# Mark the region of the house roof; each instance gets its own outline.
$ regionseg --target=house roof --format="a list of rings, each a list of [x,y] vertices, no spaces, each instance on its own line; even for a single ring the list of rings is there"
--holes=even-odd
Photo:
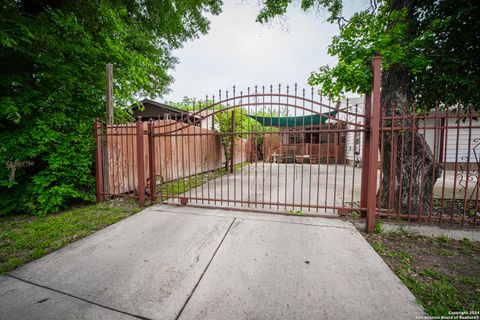
[[[181,114],[189,114],[189,112],[169,105],[152,100],[148,99],[143,99],[140,103],[143,107],[150,106],[156,109],[157,109],[163,113],[170,112],[168,113]],[[139,108],[140,106],[141,105],[137,105],[133,107],[134,110]]]

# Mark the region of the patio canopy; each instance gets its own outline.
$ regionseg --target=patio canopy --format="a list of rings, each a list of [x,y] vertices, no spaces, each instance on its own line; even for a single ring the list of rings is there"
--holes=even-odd
[[[321,114],[317,114],[293,117],[262,116],[247,115],[254,119],[264,126],[283,127],[309,126],[323,124],[330,118],[334,118],[338,111],[332,111],[332,112]]]

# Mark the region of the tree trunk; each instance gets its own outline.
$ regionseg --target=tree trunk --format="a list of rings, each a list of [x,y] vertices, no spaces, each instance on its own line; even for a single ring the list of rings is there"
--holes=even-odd
[[[383,133],[383,154],[382,179],[379,194],[380,207],[404,214],[428,214],[431,209],[433,185],[440,175],[441,171],[438,165],[434,168],[434,156],[424,137],[411,127],[416,125],[412,119],[402,119],[392,123],[384,123],[387,127],[391,125],[395,127],[409,127],[409,129]],[[382,73],[381,107],[385,116],[400,115],[409,115],[414,111],[411,87],[410,88],[411,78],[405,68],[399,65],[394,65]]]

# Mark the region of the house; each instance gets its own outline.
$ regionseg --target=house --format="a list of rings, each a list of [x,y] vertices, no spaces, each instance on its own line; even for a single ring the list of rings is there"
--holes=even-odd
[[[264,135],[263,151],[263,157],[265,161],[281,163],[282,162],[312,163],[316,164],[321,163],[338,163],[340,164],[345,162],[345,136],[344,132],[334,130],[343,127],[343,121],[334,120],[336,114],[335,110],[330,112],[321,114],[313,114],[301,116],[285,116],[281,117],[261,116],[250,116],[265,127],[271,127],[271,134],[267,129]]]
[[[462,111],[455,112],[442,110],[444,111],[432,111],[424,115],[419,115],[417,124],[418,132],[424,136],[428,146],[434,154],[436,163],[441,165],[447,170],[461,170],[460,165],[468,163],[471,169],[480,165],[480,123],[479,119],[470,116]],[[362,152],[363,148],[363,132],[359,131],[353,131],[355,127],[354,123],[363,124],[364,119],[362,116],[356,117],[350,115],[348,120],[347,129],[352,131],[348,131],[346,135],[346,162],[351,165],[355,165],[361,163],[363,156]],[[365,104],[363,97],[355,97],[341,102],[340,110],[347,110],[352,113],[364,114]],[[347,114],[340,112],[339,118],[346,120]]]
[[[157,120],[176,120],[186,122],[191,120],[190,115],[188,111],[183,110],[155,101],[148,99],[144,99],[138,104],[133,107],[133,116],[136,118],[141,117],[142,121]]]

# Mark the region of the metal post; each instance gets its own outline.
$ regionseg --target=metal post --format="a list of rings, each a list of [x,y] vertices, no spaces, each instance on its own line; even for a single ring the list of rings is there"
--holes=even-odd
[[[144,155],[143,132],[143,124],[139,116],[136,123],[136,134],[137,142],[136,140],[137,148],[137,163],[138,185],[138,193],[139,207],[143,207],[145,203],[145,183],[144,160]]]
[[[369,163],[370,151],[370,147],[371,139],[370,141],[371,118],[372,114],[371,105],[372,101],[370,92],[365,95],[365,107],[364,111],[366,132],[365,130],[363,137],[362,154],[362,162],[361,166],[362,170],[361,182],[361,186],[360,207],[365,208],[367,207],[368,189],[369,168],[370,169]],[[366,217],[367,212],[366,210],[361,212],[362,217]]]
[[[148,138],[149,160],[149,182],[150,194],[150,198],[152,202],[156,201],[156,176],[155,157],[154,134],[154,130],[153,123],[150,121],[148,125]]]
[[[232,110],[232,134],[231,143],[231,147],[230,162],[231,160],[230,169],[230,173],[233,173],[234,169],[234,153],[235,135],[235,110]]]
[[[371,135],[370,148],[369,171],[367,203],[367,232],[370,233],[374,231],[376,220],[377,211],[376,202],[377,181],[378,159],[379,136],[380,104],[381,74],[381,58],[377,53],[373,60],[373,110],[371,122]]]
[[[104,202],[104,193],[103,178],[104,180],[103,171],[103,158],[102,160],[103,154],[102,146],[101,125],[100,120],[97,118],[94,123],[94,135],[96,143],[96,161],[95,165],[96,181],[96,196],[97,202]]]
[[[113,109],[113,65],[109,63],[106,66],[106,102],[107,124],[109,125],[113,125],[114,120]]]

